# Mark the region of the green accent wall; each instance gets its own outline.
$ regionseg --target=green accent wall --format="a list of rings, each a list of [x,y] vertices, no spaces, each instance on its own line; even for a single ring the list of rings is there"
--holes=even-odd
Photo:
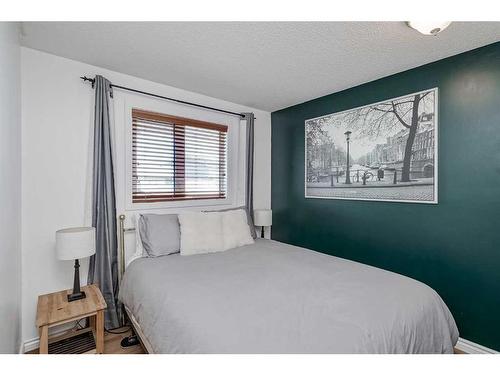
[[[273,239],[372,265],[406,275],[426,283],[438,292],[451,310],[459,328],[461,337],[500,351],[500,42],[487,46],[326,96],[272,113],[272,179]],[[304,198],[304,120],[427,89],[439,87],[439,201],[438,205],[403,203],[320,199]]]

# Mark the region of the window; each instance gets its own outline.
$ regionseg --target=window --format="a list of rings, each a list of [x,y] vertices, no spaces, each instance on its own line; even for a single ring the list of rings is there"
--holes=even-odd
[[[180,200],[207,199],[225,199],[227,194],[227,126],[218,124],[178,117],[136,109],[132,109],[132,203],[147,203]]]

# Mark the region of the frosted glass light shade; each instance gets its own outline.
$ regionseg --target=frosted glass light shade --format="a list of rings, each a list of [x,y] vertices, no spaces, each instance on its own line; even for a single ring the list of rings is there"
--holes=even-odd
[[[262,226],[264,227],[273,225],[272,224],[272,210],[268,209],[256,209],[258,210],[254,210],[254,225],[258,226]]]
[[[434,36],[449,26],[452,22],[444,21],[407,21],[408,26],[416,30],[425,35],[430,35]]]
[[[67,228],[56,231],[56,255],[59,260],[74,260],[89,257],[95,253],[95,228],[91,227],[77,227],[73,228]]]

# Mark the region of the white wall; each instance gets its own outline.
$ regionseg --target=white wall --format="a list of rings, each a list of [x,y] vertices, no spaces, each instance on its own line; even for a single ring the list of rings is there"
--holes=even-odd
[[[12,23],[0,22],[0,353],[11,353],[18,352],[20,340],[21,275],[21,128],[20,105],[20,49],[18,39],[18,24]]]
[[[93,91],[88,83],[84,84],[78,77],[85,75],[92,77],[99,73],[114,83],[202,104],[238,112],[247,111],[254,112],[257,119],[255,125],[255,163],[254,204],[256,208],[270,208],[271,180],[270,162],[271,146],[271,122],[269,113],[159,84],[26,48],[21,48],[23,165],[22,208],[23,297],[22,336],[24,342],[37,337],[35,325],[37,295],[72,287],[72,263],[57,261],[54,255],[54,232],[61,227],[83,225],[85,220],[85,194],[89,132],[93,114]],[[118,130],[125,125],[120,117],[122,102],[132,98],[115,90],[115,115]],[[117,147],[117,169],[123,170],[124,157],[120,147]],[[84,261],[81,268],[82,282],[86,280],[88,261]],[[117,191],[118,211],[123,209],[123,200]],[[120,174],[117,179],[117,190],[123,188],[119,183],[122,179]]]

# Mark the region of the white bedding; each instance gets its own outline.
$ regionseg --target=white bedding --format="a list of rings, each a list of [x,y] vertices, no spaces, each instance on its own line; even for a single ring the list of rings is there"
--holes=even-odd
[[[134,316],[155,353],[452,353],[458,338],[458,331],[453,318],[443,301],[433,289],[415,280],[373,267],[270,240],[257,240],[254,244],[223,252],[188,256],[171,255],[155,258],[143,258],[133,261],[127,269],[121,287],[120,298]]]

